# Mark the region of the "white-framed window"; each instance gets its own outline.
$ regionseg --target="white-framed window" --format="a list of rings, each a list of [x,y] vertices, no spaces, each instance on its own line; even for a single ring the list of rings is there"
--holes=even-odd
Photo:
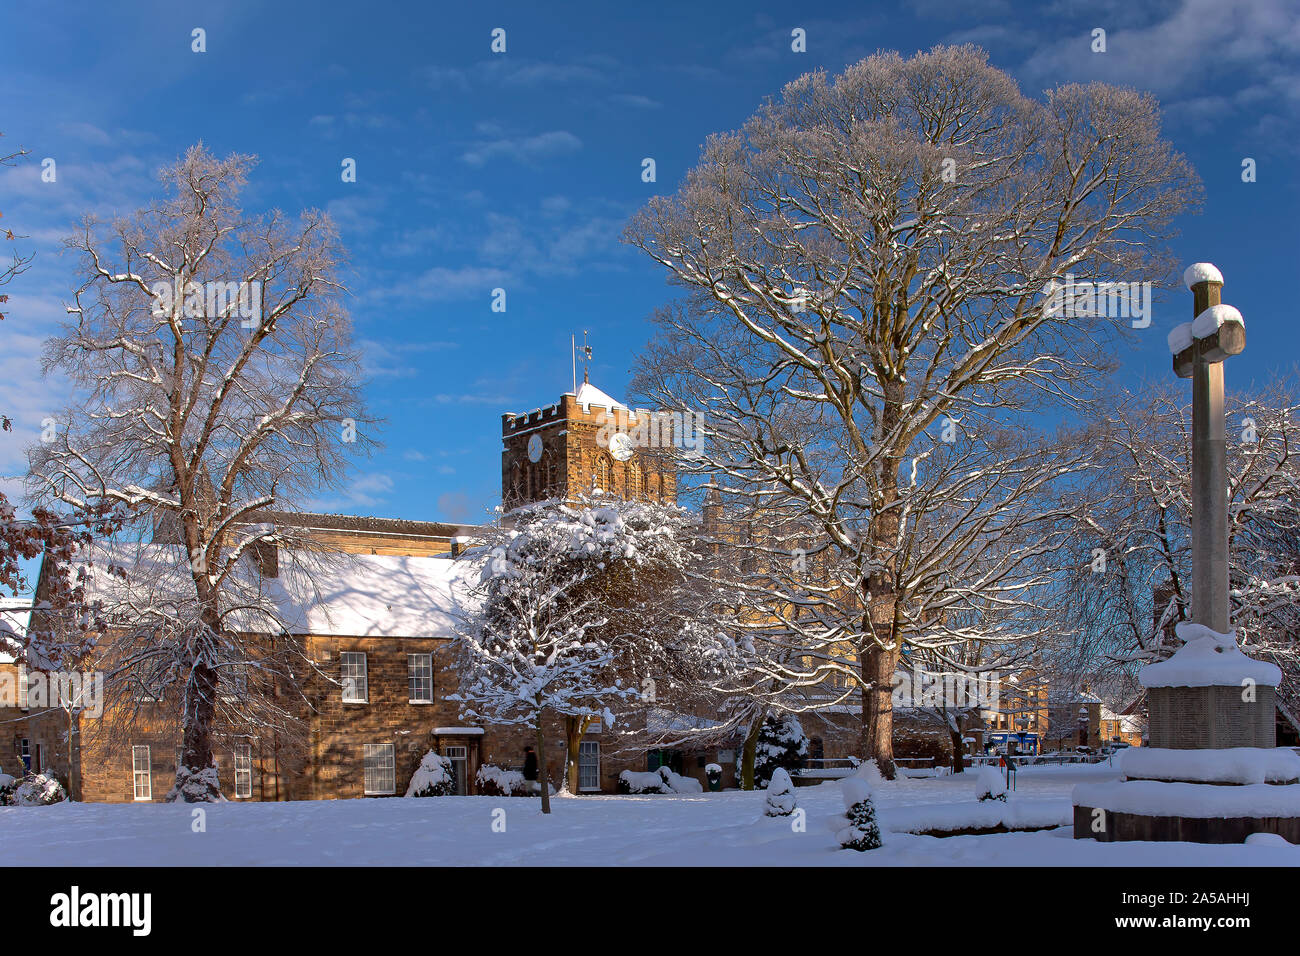
[[[133,761],[134,801],[148,801],[152,799],[150,760],[150,747],[146,745],[136,745],[132,747]]]
[[[245,743],[236,743],[233,748],[234,788],[234,794],[236,798],[252,798],[252,773],[251,744]]]
[[[395,793],[395,749],[392,743],[364,744],[364,792],[368,795],[385,795]]]
[[[340,657],[342,672],[342,700],[346,703],[368,703],[367,660],[365,652],[341,652]]]
[[[600,745],[598,741],[582,740],[579,745],[578,776],[579,791],[598,791],[600,787]]]
[[[18,707],[23,710],[29,709],[29,681],[28,672],[25,664],[20,662],[18,665]]]
[[[410,703],[433,703],[433,669],[431,653],[409,653],[408,658],[408,697]]]

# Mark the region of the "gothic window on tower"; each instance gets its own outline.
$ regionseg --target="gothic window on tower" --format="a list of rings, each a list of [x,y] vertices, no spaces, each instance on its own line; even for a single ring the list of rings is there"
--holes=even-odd
[[[646,496],[643,475],[639,463],[634,460],[627,463],[627,487],[628,497],[634,499],[642,499]]]
[[[512,497],[516,499],[523,497],[525,490],[525,478],[522,466],[516,462],[511,469],[511,485],[510,492]]]
[[[593,474],[593,489],[605,492],[611,491],[611,470],[608,458],[603,455],[597,455],[594,465]]]

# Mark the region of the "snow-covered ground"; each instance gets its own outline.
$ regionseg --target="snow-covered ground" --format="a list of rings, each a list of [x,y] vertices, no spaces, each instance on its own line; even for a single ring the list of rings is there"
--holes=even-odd
[[[25,847],[25,862],[41,865],[797,865],[1300,866],[1300,847],[1175,844],[1105,844],[1072,840],[1069,826],[1036,832],[939,838],[896,831],[904,827],[949,819],[965,811],[952,807],[964,803],[972,813],[991,812],[990,803],[975,803],[976,774],[901,780],[881,785],[876,793],[885,846],[865,853],[838,849],[831,825],[843,810],[838,782],[797,790],[798,804],[807,812],[806,832],[794,832],[789,818],[762,818],[763,793],[734,791],[715,794],[555,798],[551,817],[542,817],[537,799],[474,797],[226,804],[206,808],[206,832],[192,832],[192,807],[156,804],[0,808],[0,846]],[[1102,783],[1118,778],[1115,768],[1100,766],[1028,767],[1021,771],[1007,811],[1024,820],[1068,820],[1071,788],[1079,782]]]

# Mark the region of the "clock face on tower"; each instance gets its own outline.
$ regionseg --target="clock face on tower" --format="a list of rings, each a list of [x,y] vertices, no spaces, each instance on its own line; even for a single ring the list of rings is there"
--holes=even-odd
[[[620,432],[613,435],[609,441],[609,450],[612,457],[616,460],[622,462],[629,460],[633,455],[635,450],[633,442],[627,434]]]
[[[542,456],[543,446],[542,437],[538,434],[533,434],[528,441],[527,452],[529,460],[534,463],[538,462]]]

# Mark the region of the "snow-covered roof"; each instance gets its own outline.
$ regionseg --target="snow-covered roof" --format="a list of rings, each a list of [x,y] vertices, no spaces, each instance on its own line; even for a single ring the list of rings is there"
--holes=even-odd
[[[282,609],[291,632],[319,635],[377,637],[454,637],[457,601],[467,599],[462,586],[469,565],[446,556],[330,555],[328,559],[281,563]]]
[[[283,626],[291,633],[327,636],[387,637],[453,637],[457,602],[466,599],[459,585],[469,570],[469,564],[446,555],[401,556],[310,552],[280,550],[279,577],[261,579],[261,588],[277,611]],[[98,544],[89,555],[96,569],[88,587],[90,595],[112,605],[128,602],[158,605],[171,588],[188,597],[190,589],[188,564],[180,547],[134,543]],[[256,571],[251,559],[239,570],[243,580],[251,582]],[[110,564],[126,570],[126,579],[106,573]],[[250,630],[258,630],[258,624],[247,624]]]
[[[598,388],[584,381],[578,389],[575,397],[578,404],[585,408],[592,405],[609,409],[627,409],[627,406],[611,397]]]

